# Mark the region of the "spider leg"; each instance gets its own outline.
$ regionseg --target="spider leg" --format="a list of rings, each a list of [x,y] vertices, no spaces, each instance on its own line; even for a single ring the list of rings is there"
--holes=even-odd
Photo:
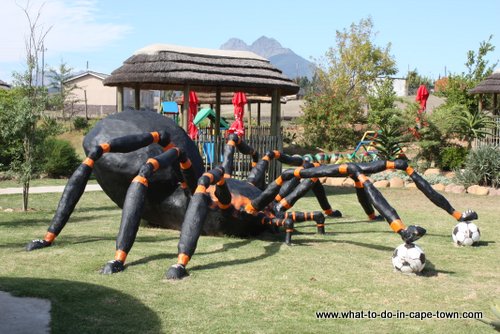
[[[419,190],[434,204],[445,211],[452,216],[458,221],[466,221],[478,219],[478,216],[476,212],[472,210],[467,210],[463,212],[455,210],[445,197],[432,188],[432,186],[410,166],[408,164],[405,160],[398,159],[394,161],[377,161],[372,163],[360,164],[358,165],[363,172],[363,173],[370,174],[383,171],[389,169],[396,169],[404,171],[413,181]]]
[[[216,184],[215,194],[219,200],[219,207],[224,210],[228,210],[232,208],[231,203],[231,195],[224,179],[224,168],[215,168],[205,173],[199,178],[197,188],[190,201],[182,226],[180,238],[178,245],[178,263],[170,267],[166,273],[166,279],[180,279],[188,275],[185,268],[191,258],[195,252],[198,240],[201,234],[204,222],[207,216],[209,205],[212,200],[205,190],[211,185]]]
[[[149,186],[149,182],[154,173],[171,165],[175,162],[179,162],[184,176],[191,175],[191,161],[187,157],[183,151],[176,147],[168,146],[163,153],[153,158],[148,159],[146,163],[141,168],[138,174],[132,181],[127,191],[123,207],[120,227],[116,242],[116,251],[114,260],[108,262],[103,268],[101,273],[106,274],[110,274],[124,270],[124,265],[126,258],[132,247],[135,241],[139,227]],[[186,180],[186,188],[192,182]]]
[[[412,242],[418,239],[426,233],[425,229],[417,226],[412,226],[406,227],[401,220],[395,209],[389,204],[383,196],[363,173],[362,169],[355,164],[330,165],[324,165],[319,167],[306,169],[302,168],[298,168],[292,171],[287,170],[280,176],[284,179],[289,179],[293,177],[300,178],[314,178],[328,176],[344,176],[351,175],[362,183],[365,192],[371,204],[379,211],[389,224],[392,230],[397,233],[407,242]]]
[[[256,165],[258,160],[258,153],[254,149],[241,139],[238,135],[234,134],[230,134],[224,149],[224,154],[222,166],[225,172],[224,178],[230,178],[232,175],[235,149],[237,148],[242,154],[251,155],[253,161],[252,165]]]
[[[50,246],[65,226],[84,191],[86,185],[93,169],[94,163],[106,153],[113,152],[127,153],[149,145],[153,143],[157,143],[163,146],[169,145],[170,138],[167,132],[157,132],[145,133],[134,135],[129,135],[113,139],[106,143],[102,143],[94,147],[89,153],[87,157],[71,176],[66,185],[53,218],[44,239],[33,240],[27,244],[26,249],[29,251]]]

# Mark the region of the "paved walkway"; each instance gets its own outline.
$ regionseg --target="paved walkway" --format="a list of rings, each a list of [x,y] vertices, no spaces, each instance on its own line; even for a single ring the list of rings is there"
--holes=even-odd
[[[34,187],[30,187],[29,194],[44,193],[62,193],[65,186],[38,186]],[[22,194],[22,188],[0,188],[0,195],[13,194]],[[102,188],[97,184],[90,184],[86,186],[85,191],[102,191]]]

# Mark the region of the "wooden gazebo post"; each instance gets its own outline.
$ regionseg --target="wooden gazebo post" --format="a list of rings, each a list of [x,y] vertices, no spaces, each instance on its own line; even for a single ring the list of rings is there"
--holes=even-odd
[[[215,149],[214,156],[214,160],[215,164],[219,164],[220,151],[219,146],[220,132],[220,128],[221,106],[221,88],[217,86],[216,91],[216,106],[215,104],[216,112],[215,126],[214,133],[214,145]]]
[[[190,89],[190,85],[188,84],[184,86],[184,98],[182,114],[182,127],[187,133],[188,131],[188,123],[189,103]]]
[[[124,89],[123,86],[119,85],[121,86],[117,86],[117,97],[116,95],[117,101],[117,112],[122,112],[123,110],[123,93]]]
[[[140,110],[140,88],[139,84],[136,84],[134,90],[135,100],[134,98],[135,106],[135,110]]]

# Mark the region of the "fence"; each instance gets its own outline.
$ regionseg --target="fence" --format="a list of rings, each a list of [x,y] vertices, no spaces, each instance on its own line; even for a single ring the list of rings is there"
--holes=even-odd
[[[474,146],[477,147],[485,145],[495,146],[499,148],[500,148],[500,117],[496,115],[493,119],[493,120],[495,124],[490,130],[490,135],[489,135],[482,139],[478,139],[474,141]]]
[[[222,130],[218,137],[213,136],[213,129],[208,127],[199,129],[199,138],[195,141],[200,151],[206,171],[215,167],[223,160],[223,156],[226,134],[226,130]],[[248,128],[245,126],[245,141],[258,152],[260,157],[266,152],[270,150],[277,150],[282,151],[282,139],[281,135],[275,136],[270,136],[270,126],[252,126],[251,130],[251,134],[248,138]],[[236,150],[234,157],[233,177],[240,179],[246,179],[251,169],[252,160],[250,156],[242,154]],[[278,177],[281,172],[281,163],[273,159],[270,164],[266,178],[266,184]]]

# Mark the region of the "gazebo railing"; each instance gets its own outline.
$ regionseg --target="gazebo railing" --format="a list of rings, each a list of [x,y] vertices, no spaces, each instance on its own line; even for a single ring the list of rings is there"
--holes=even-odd
[[[199,129],[199,137],[195,142],[200,152],[206,170],[210,170],[218,165],[222,162],[226,135],[226,131],[222,129],[218,137],[213,135],[213,129],[208,127]],[[261,126],[257,127],[252,127],[250,137],[245,136],[245,141],[258,152],[260,158],[266,152],[270,150],[277,150],[282,151],[282,139],[281,135],[275,136],[270,136],[270,126]],[[246,179],[252,168],[251,166],[252,160],[251,156],[241,154],[237,149],[234,156],[233,171],[233,177],[239,179]],[[266,176],[266,183],[268,183],[276,178],[281,171],[281,162],[272,160]],[[244,133],[248,134],[248,128],[246,128]]]
[[[493,120],[495,124],[490,130],[490,135],[488,135],[484,138],[475,140],[474,145],[476,147],[487,145],[494,146],[498,147],[500,150],[500,116],[495,116]]]

